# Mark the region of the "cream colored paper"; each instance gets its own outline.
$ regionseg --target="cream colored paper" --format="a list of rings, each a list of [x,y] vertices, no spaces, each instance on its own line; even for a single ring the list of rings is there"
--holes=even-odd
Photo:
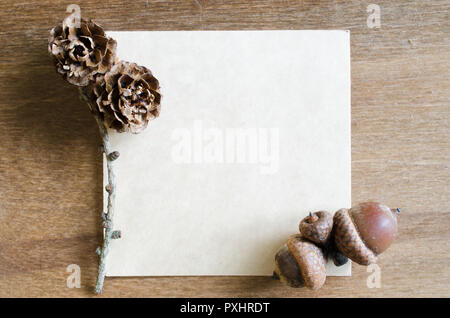
[[[161,116],[152,121],[144,132],[138,135],[111,133],[112,147],[121,154],[116,163],[117,186],[115,228],[122,231],[122,238],[112,242],[107,264],[107,276],[210,275],[272,275],[274,254],[290,235],[298,232],[298,223],[310,211],[325,209],[332,212],[351,205],[350,92],[350,40],[348,31],[160,31],[154,32],[108,32],[118,41],[118,57],[149,67],[160,81],[163,96]],[[339,269],[328,263],[328,274],[333,275],[350,275],[351,267],[349,263]]]

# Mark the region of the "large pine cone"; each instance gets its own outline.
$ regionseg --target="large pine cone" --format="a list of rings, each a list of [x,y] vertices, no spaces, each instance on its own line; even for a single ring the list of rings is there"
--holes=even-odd
[[[146,67],[132,63],[121,61],[114,65],[109,72],[105,74],[104,79],[99,78],[93,88],[91,97],[94,105],[98,108],[96,110],[107,128],[112,128],[119,132],[125,132],[138,133],[147,127],[148,121],[159,116],[161,96],[159,92],[159,82]]]
[[[116,44],[115,40],[106,36],[102,27],[90,20],[80,19],[78,28],[75,15],[70,15],[63,20],[62,24],[58,25],[51,30],[49,40],[48,51],[52,56],[57,70],[69,83],[79,86],[86,86],[95,81],[96,74],[105,74],[114,63],[115,58]]]

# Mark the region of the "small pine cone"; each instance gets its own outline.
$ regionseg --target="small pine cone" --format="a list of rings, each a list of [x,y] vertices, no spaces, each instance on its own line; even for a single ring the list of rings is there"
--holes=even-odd
[[[92,102],[96,106],[98,114],[103,121],[106,127],[114,129],[119,132],[125,132],[138,133],[145,129],[149,121],[159,116],[161,96],[159,92],[159,82],[146,67],[124,61],[120,61],[112,67],[110,71],[105,74],[104,79],[99,78],[95,84],[91,94]]]
[[[70,83],[77,86],[86,86],[95,81],[95,77],[99,74],[104,74],[111,68],[115,61],[116,44],[115,40],[106,36],[102,27],[90,20],[80,19],[78,27],[75,15],[72,14],[65,18],[62,23],[53,28],[50,33],[48,50],[53,59],[57,71]]]

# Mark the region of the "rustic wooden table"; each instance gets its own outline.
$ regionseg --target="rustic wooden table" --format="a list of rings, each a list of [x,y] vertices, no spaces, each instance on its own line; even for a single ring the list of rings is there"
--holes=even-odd
[[[375,1],[380,7],[381,28],[369,28],[367,22],[369,1],[226,1],[222,0],[194,1],[97,1],[77,1],[84,16],[94,18],[107,29],[127,30],[346,29],[351,30],[352,80],[352,172],[353,202],[376,200],[404,209],[400,218],[398,241],[380,258],[382,288],[367,288],[366,281],[369,274],[363,266],[353,265],[353,277],[330,278],[320,291],[290,289],[265,277],[173,277],[151,278],[107,278],[103,296],[158,297],[246,297],[365,297],[450,296],[450,28],[449,21],[450,1]],[[3,0],[0,5],[0,291],[2,297],[24,296],[41,297],[91,297],[97,271],[97,258],[93,252],[101,242],[100,215],[102,207],[102,162],[98,147],[100,140],[96,125],[83,103],[78,100],[77,91],[58,78],[47,54],[47,39],[50,28],[63,18],[68,2],[51,0],[39,1]],[[77,263],[81,269],[81,289],[66,287],[67,267]]]

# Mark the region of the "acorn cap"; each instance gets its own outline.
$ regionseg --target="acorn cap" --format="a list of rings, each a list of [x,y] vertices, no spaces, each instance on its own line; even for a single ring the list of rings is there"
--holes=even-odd
[[[296,261],[301,272],[303,280],[306,286],[307,287],[317,291],[325,282],[326,276],[325,259],[322,250],[313,243],[308,241],[299,234],[295,234],[289,238],[286,244],[288,249]]]
[[[300,222],[299,226],[299,230],[303,237],[314,242],[318,244],[325,244],[328,240],[330,236],[332,230],[333,224],[333,217],[329,212],[325,211],[318,211],[306,217]]]
[[[349,213],[348,209],[341,209],[334,214],[334,238],[336,246],[339,250],[339,251],[352,260],[361,265],[368,265],[377,262],[377,255],[370,249],[366,245],[362,239]]]

